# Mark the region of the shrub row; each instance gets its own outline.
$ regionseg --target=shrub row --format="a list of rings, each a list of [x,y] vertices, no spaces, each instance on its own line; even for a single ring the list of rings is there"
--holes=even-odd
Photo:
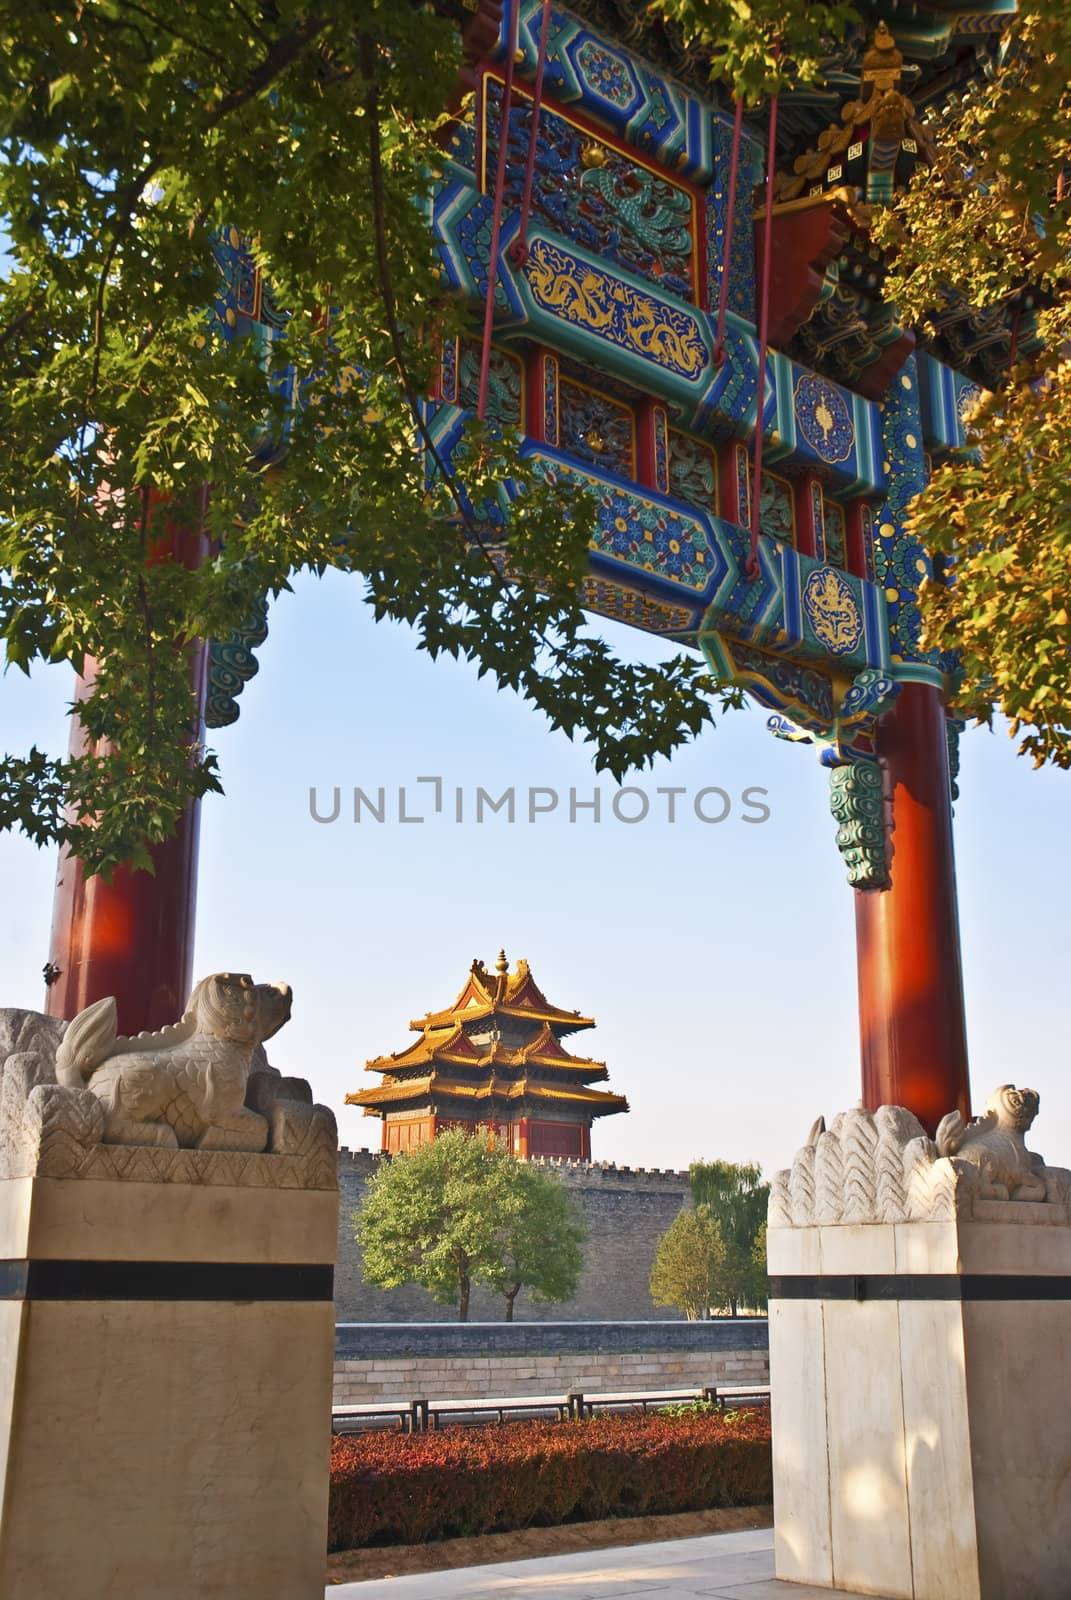
[[[329,1527],[330,1551],[380,1544],[411,1543],[573,1521],[766,1503],[773,1497],[768,1411],[680,1417],[617,1415],[564,1423],[521,1422],[452,1429],[421,1436],[379,1433],[335,1437],[332,1450]]]

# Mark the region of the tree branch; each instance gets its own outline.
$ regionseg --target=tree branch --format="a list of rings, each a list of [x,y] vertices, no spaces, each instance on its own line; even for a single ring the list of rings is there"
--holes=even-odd
[[[269,86],[327,26],[327,18],[314,14],[291,33],[275,43],[259,66],[251,73],[242,87],[231,91],[210,112],[202,130],[207,133]],[[102,263],[94,306],[93,363],[85,413],[96,393],[99,378],[103,327],[103,308],[108,276],[119,248],[132,226],[139,198],[170,159],[170,152],[160,151],[150,159],[128,185],[121,199],[115,233],[109,245]]]
[[[30,321],[38,308],[36,302],[31,302],[0,331],[0,353],[9,342],[19,334]]]
[[[226,67],[229,63],[226,57],[219,52],[211,49],[204,41],[193,38],[175,28],[144,6],[139,4],[134,0],[119,0],[122,6],[144,17],[161,32],[177,40],[191,49]]]

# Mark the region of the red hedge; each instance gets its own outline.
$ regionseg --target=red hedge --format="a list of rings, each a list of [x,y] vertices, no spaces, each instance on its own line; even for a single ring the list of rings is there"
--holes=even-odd
[[[533,1422],[453,1428],[419,1437],[380,1432],[334,1437],[332,1449],[328,1548],[333,1551],[378,1544],[411,1543],[571,1521],[767,1503],[772,1497],[769,1413],[764,1411],[671,1418],[656,1416],[605,1416],[567,1423]]]

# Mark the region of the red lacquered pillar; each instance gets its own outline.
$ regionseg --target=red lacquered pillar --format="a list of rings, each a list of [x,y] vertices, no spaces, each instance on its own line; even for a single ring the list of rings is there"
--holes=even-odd
[[[872,1111],[884,1103],[911,1109],[932,1135],[941,1116],[955,1108],[969,1116],[969,1081],[952,833],[951,798],[944,708],[939,691],[928,684],[904,684],[891,712],[878,725],[878,753],[892,810],[890,889],[855,892],[863,1093],[863,1104]]]
[[[127,1035],[173,1023],[181,1016],[192,985],[200,804],[195,801],[186,809],[175,836],[151,850],[155,873],[119,867],[107,883],[101,876],[85,877],[81,862],[64,851],[57,874],[49,958],[51,970],[59,972],[47,990],[47,1014],[69,1020],[90,1003],[109,995],[116,997],[119,1031]],[[72,753],[76,753],[82,731],[76,722],[72,738]]]
[[[55,892],[49,962],[53,976],[47,990],[46,1013],[69,1020],[86,1006],[106,996],[116,997],[119,1031],[127,1035],[173,1023],[182,1015],[192,984],[200,804],[189,804],[173,837],[152,850],[154,873],[119,867],[107,882],[99,876],[87,878],[78,859],[65,852],[61,855]],[[154,548],[152,560],[177,559],[194,566],[204,557],[204,540],[199,530],[169,528]],[[195,739],[202,738],[208,658],[207,646],[197,645],[190,656],[195,712]],[[82,729],[76,714],[72,720],[71,751],[74,756],[86,748]],[[87,662],[75,699],[84,697],[92,680],[92,662]]]

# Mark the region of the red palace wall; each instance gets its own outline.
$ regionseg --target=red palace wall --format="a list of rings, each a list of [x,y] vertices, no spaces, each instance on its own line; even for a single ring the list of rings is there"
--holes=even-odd
[[[384,1119],[382,1149],[391,1154],[403,1153],[434,1138],[437,1132],[456,1127],[472,1133],[478,1126],[492,1131],[518,1157],[541,1156],[591,1161],[590,1129],[580,1124],[528,1119],[508,1124],[439,1118],[426,1116],[418,1118]]]
[[[590,1161],[590,1129],[580,1124],[526,1119],[512,1126],[512,1149],[516,1155],[562,1157]]]
[[[382,1149],[391,1154],[402,1153],[422,1143],[433,1140],[435,1132],[435,1117],[423,1117],[397,1120],[385,1119],[383,1125]]]

